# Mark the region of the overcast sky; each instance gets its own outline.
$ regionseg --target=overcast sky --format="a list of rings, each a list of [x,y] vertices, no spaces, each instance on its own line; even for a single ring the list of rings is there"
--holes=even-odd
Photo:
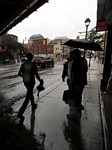
[[[25,38],[26,36],[27,40],[26,43],[31,35],[32,36],[34,34],[40,34],[44,36],[44,38],[54,39],[55,37],[66,36],[69,38],[75,38],[80,34],[77,32],[85,31],[86,29],[84,21],[87,19],[85,18],[90,18],[91,22],[89,26],[88,30],[90,30],[96,26],[97,12],[97,0],[49,0],[49,3],[46,3],[36,11],[29,16],[29,17],[25,19],[20,23],[11,29],[9,32],[11,34],[17,35],[18,37],[19,42],[22,42]],[[84,36],[81,36],[81,38],[84,38]],[[84,34],[85,33],[81,34],[84,35]]]

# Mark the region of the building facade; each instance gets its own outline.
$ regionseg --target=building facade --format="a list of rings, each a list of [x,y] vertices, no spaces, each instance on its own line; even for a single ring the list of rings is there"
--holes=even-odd
[[[28,52],[30,52],[35,56],[39,55],[37,56],[43,56],[47,55],[47,41],[48,43],[47,39],[46,39],[40,34],[36,34],[32,35],[28,41]]]
[[[68,47],[64,45],[63,47],[62,43],[66,40],[68,39],[66,38],[61,38],[63,37],[56,38],[53,40],[47,39],[49,38],[45,38],[40,34],[36,34],[32,35],[28,41],[28,47],[27,51],[32,53],[35,56],[44,56],[48,55],[54,59],[55,61],[60,60],[68,56],[68,54],[70,51]]]

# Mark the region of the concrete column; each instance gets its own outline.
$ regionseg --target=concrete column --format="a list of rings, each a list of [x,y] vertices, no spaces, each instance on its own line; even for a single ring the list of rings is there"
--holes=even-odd
[[[111,60],[112,46],[112,25],[108,25],[108,33],[107,40],[106,51],[104,64],[103,75],[101,82],[101,88],[102,90],[106,90],[107,83],[110,76],[111,71],[110,64]]]

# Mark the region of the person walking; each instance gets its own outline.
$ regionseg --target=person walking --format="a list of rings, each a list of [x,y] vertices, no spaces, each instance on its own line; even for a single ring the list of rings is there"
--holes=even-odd
[[[17,117],[24,121],[24,118],[23,113],[24,113],[27,106],[29,102],[30,99],[31,103],[32,109],[36,109],[37,108],[37,104],[34,103],[33,89],[35,84],[35,75],[37,79],[41,82],[42,80],[38,74],[38,70],[36,65],[33,61],[32,63],[33,56],[32,53],[28,52],[26,56],[27,58],[27,60],[22,64],[18,73],[18,76],[22,77],[23,81],[24,84],[27,90],[25,101],[23,103],[20,109],[19,110]]]
[[[62,79],[63,82],[65,82],[65,78],[67,77],[67,84],[69,89],[70,79],[71,73],[71,69],[73,61],[72,56],[72,51],[70,51],[70,55],[67,59],[67,60],[63,65]]]
[[[80,109],[84,110],[84,106],[81,104],[82,100],[82,94],[84,87],[87,83],[87,74],[88,68],[86,59],[83,57],[81,57],[81,53],[79,49],[73,49],[72,52],[73,62],[71,70],[71,77],[70,84],[70,88],[73,94],[72,94],[74,99],[76,100],[76,107],[78,107]]]

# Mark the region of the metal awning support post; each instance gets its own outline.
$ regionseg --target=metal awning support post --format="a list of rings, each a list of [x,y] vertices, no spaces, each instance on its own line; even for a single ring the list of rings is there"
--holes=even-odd
[[[111,63],[111,59],[112,49],[112,39],[111,41],[112,35],[112,25],[108,25],[108,33],[107,40],[106,51],[104,64],[103,75],[101,82],[101,86],[100,86],[102,90],[106,90],[107,83],[110,76],[111,70],[111,66],[110,68]]]
[[[89,66],[90,68],[91,60],[91,55],[92,51],[90,51],[90,55],[89,62]]]

